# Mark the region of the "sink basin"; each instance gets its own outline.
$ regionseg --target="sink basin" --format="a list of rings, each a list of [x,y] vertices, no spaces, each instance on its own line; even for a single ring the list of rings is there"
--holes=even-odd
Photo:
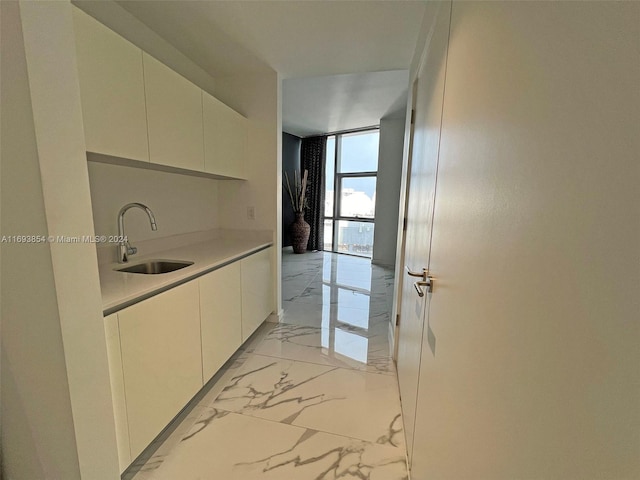
[[[172,272],[186,267],[191,265],[195,262],[186,261],[168,260],[150,260],[146,262],[122,268],[116,269],[116,271],[128,273],[149,274],[159,274]]]

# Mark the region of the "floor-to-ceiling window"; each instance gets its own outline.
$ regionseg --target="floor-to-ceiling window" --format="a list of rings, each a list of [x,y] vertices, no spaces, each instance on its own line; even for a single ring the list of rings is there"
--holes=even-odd
[[[377,178],[379,131],[376,129],[349,133],[336,134],[329,137],[327,143],[325,197],[324,250],[368,257],[372,257],[375,217],[376,182]]]

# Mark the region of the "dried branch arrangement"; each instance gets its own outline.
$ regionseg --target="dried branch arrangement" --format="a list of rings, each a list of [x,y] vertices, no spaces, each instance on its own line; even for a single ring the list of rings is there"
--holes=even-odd
[[[294,172],[294,178],[293,187],[292,187],[287,173],[285,171],[285,176],[286,182],[285,186],[290,198],[294,213],[303,213],[306,206],[306,191],[308,172],[306,169],[301,179],[299,173],[296,169]]]

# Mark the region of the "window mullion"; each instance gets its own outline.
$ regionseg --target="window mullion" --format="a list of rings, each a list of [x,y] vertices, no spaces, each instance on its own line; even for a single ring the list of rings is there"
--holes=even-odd
[[[341,187],[338,182],[338,173],[340,166],[341,155],[340,152],[341,151],[342,135],[339,134],[335,136],[335,151],[334,158],[335,162],[334,167],[334,200],[333,204],[334,208],[333,215],[333,226],[332,251],[337,252],[338,248],[337,244],[338,242],[338,231],[336,218],[338,217],[340,207],[339,203]]]

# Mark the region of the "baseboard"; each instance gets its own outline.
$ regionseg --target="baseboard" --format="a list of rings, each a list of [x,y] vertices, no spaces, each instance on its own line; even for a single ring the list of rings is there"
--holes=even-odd
[[[267,317],[266,322],[273,323],[282,323],[283,321],[284,310],[281,309],[278,313],[273,313],[268,316],[270,317]]]
[[[395,268],[395,262],[391,262],[391,263],[375,259],[372,259],[371,262],[374,266],[375,265],[387,268]]]

